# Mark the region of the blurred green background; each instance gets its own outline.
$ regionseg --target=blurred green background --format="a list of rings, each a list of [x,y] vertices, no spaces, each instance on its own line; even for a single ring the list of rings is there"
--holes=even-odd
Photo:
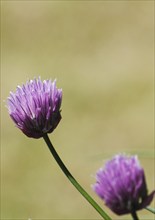
[[[126,152],[132,154],[138,154],[142,165],[145,169],[149,193],[154,187],[154,166],[153,95],[154,56],[153,51],[154,42],[153,33],[154,29],[153,10],[154,1],[1,1],[1,33],[2,37],[1,58],[2,63],[1,70],[1,104],[2,108],[1,115],[1,219],[100,219],[99,215],[74,188],[62,173],[52,157],[43,140],[30,139],[23,135],[15,126],[8,115],[5,102],[10,91],[15,91],[16,86],[24,83],[29,79],[40,76],[44,79],[57,79],[57,86],[63,89],[62,120],[58,127],[50,137],[56,149],[70,170],[78,181],[105,210],[115,219],[132,219],[128,215],[120,217],[112,213],[96,195],[90,187],[95,181],[94,175],[99,167],[103,165],[105,161],[120,152]],[[140,219],[153,219],[154,215],[145,210],[139,212]]]

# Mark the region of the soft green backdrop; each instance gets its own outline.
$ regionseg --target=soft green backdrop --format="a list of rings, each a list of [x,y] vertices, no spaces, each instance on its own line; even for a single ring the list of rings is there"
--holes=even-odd
[[[154,53],[153,55],[154,39],[153,33],[154,29],[153,8],[154,1],[24,1],[1,1],[1,33],[2,37],[1,58],[2,63],[1,70],[1,117],[1,219],[83,219],[99,219],[100,217],[95,211],[74,188],[62,173],[52,157],[42,139],[36,140],[27,138],[15,127],[7,112],[5,101],[10,91],[15,91],[16,86],[24,83],[29,79],[40,76],[44,79],[57,78],[58,87],[63,88],[62,121],[50,137],[55,147],[72,173],[91,196],[115,219],[132,219],[128,215],[120,217],[113,214],[95,194],[90,187],[95,181],[94,175],[96,171],[104,162],[115,154],[121,152],[125,152],[133,154],[138,154],[142,165],[145,169],[149,192],[154,189],[154,137],[153,122],[154,118],[153,95]],[[153,219],[154,215],[145,210],[139,212],[140,219]]]

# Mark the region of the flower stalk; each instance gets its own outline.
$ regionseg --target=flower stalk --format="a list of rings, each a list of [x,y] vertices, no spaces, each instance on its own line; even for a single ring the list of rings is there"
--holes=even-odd
[[[43,137],[49,149],[59,166],[63,172],[74,186],[83,196],[95,209],[103,218],[103,219],[107,220],[111,220],[111,219],[102,209],[93,199],[81,186],[72,175],[67,168],[63,162],[54,148],[47,134],[46,133]]]
[[[131,213],[133,220],[139,220],[139,219],[136,212],[135,211],[131,212]]]
[[[154,214],[155,214],[155,208],[149,207],[144,208],[149,211]]]

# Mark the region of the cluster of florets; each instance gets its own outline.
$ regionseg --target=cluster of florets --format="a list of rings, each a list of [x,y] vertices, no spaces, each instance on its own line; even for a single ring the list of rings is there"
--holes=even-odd
[[[24,85],[22,87],[18,86],[15,93],[10,92],[10,96],[8,99],[8,107],[9,113],[11,117],[19,129],[21,129],[23,133],[29,137],[38,138],[42,137],[46,133],[51,133],[56,127],[61,119],[60,110],[61,103],[62,99],[62,89],[57,89],[56,85],[56,81],[46,80],[42,81],[39,77],[39,79],[30,80]]]
[[[133,211],[139,210],[149,205],[153,198],[155,192],[152,192],[149,196],[147,193],[147,189],[144,172],[143,168],[140,165],[137,156],[132,156],[130,157],[123,154],[115,155],[111,160],[106,163],[104,168],[99,169],[96,175],[96,182],[93,186],[94,190],[99,197],[104,200],[106,205],[114,212],[119,215],[130,213]]]

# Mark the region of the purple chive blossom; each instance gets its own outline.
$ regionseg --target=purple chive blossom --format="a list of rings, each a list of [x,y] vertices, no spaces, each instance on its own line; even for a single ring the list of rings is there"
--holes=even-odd
[[[19,86],[18,85],[15,93],[10,92],[10,97],[9,95],[7,105],[10,116],[13,120],[18,128],[22,130],[23,133],[29,137],[38,138],[43,137],[47,133],[51,133],[57,126],[60,120],[61,120],[60,109],[62,98],[62,89],[57,89],[56,84],[56,80],[52,81],[50,80],[46,80],[42,81],[40,78],[32,80],[28,81],[25,85]]]
[[[92,186],[97,195],[103,200],[104,200],[106,205],[114,212],[119,215],[126,214],[139,210],[148,206],[151,202],[155,193],[154,190],[149,196],[147,193],[147,189],[144,172],[143,168],[140,165],[137,156],[131,156],[131,157],[119,154],[113,157],[113,159],[107,162],[103,170],[101,167],[96,174],[96,183]]]

